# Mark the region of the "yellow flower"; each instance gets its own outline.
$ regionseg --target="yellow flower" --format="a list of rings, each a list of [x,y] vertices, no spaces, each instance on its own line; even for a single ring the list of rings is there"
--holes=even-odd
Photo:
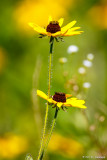
[[[31,35],[31,32],[29,32],[30,26],[29,28],[27,24],[30,22],[37,22],[35,23],[41,26],[46,26],[47,24],[47,20],[50,14],[55,19],[57,19],[62,16],[67,17],[68,15],[68,13],[69,7],[71,11],[72,10],[76,4],[76,1],[74,0],[66,0],[68,1],[62,0],[30,0],[22,0],[21,3],[18,3],[15,8],[13,14],[14,18],[16,21],[18,29],[21,29],[28,34],[30,33]],[[43,16],[44,15],[46,16]]]
[[[59,108],[62,108],[63,110],[63,107],[71,107],[84,108],[82,109],[88,108],[84,105],[85,101],[83,100],[79,100],[76,98],[68,98],[72,96],[73,95],[63,93],[61,92],[55,92],[55,94],[51,97],[53,98],[50,98],[43,92],[39,90],[37,90],[37,95],[46,100],[51,104],[53,104]]]
[[[91,22],[100,28],[103,29],[107,29],[107,1],[105,1],[103,0],[99,5],[99,3],[92,7],[88,12],[88,17],[91,18],[89,19],[93,21]]]
[[[50,140],[48,148],[49,152],[53,152],[53,153],[62,155],[63,156],[72,159],[70,158],[74,158],[81,155],[81,153],[82,155],[84,150],[82,144],[75,140],[71,138],[67,137],[65,137],[57,133],[53,133],[51,140]]]
[[[0,137],[0,157],[5,158],[3,159],[7,158],[6,159],[10,158],[11,159],[21,154],[26,152],[28,148],[28,143],[27,139],[21,136],[15,135],[11,133],[8,133],[3,136],[5,137]]]
[[[39,26],[38,25],[33,23],[29,23],[30,26],[37,32],[43,35],[51,37],[57,37],[61,36],[59,37],[65,36],[69,36],[81,34],[83,31],[77,31],[75,30],[80,29],[80,27],[72,27],[75,25],[76,21],[73,21],[69,23],[65,26],[61,28],[62,24],[63,24],[63,20],[65,19],[61,18],[60,17],[59,21],[53,21],[51,15],[49,18],[49,22],[46,28],[43,28]]]

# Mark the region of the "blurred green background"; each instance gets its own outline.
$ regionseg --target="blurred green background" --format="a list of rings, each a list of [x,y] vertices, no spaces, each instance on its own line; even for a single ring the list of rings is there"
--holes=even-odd
[[[51,95],[53,95],[55,91],[65,92],[86,100],[87,109],[85,111],[75,108],[69,108],[67,112],[60,110],[57,121],[51,141],[49,144],[45,159],[50,160],[71,160],[86,159],[89,155],[88,159],[95,159],[95,156],[107,156],[107,128],[106,126],[107,122],[106,115],[107,117],[106,80],[105,72],[106,74],[107,30],[107,1],[105,0],[56,0],[52,1],[46,0],[5,0],[0,2],[0,160],[24,160],[27,153],[30,153],[35,160],[37,157],[41,138],[46,105],[45,106],[46,101],[36,97],[36,89],[39,89],[47,93],[48,83],[49,44],[49,38],[39,39],[37,34],[28,26],[28,22],[33,22],[43,27],[48,24],[48,16],[52,15],[53,19],[57,20],[62,17],[64,17],[64,25],[73,20],[77,20],[76,26],[80,26],[84,32],[83,34],[70,37],[65,37],[63,42],[55,42],[54,46],[52,70],[52,74]],[[95,56],[91,67],[85,67],[87,73],[83,74],[79,74],[78,69],[83,66],[83,60],[87,59],[87,56],[90,52]],[[51,125],[55,109],[51,108],[49,110],[48,127],[47,134]],[[77,53],[72,54],[68,54],[67,50],[70,45],[76,45],[79,49]],[[67,63],[60,64],[58,60],[62,57],[67,58]],[[91,84],[91,88],[83,88],[83,82],[88,82]]]

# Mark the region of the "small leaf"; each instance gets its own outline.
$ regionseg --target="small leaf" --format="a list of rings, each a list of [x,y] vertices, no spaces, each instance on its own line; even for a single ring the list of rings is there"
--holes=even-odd
[[[40,34],[38,35],[40,35],[39,38],[47,37],[45,36],[47,35]]]
[[[55,38],[56,42],[59,42],[59,40],[56,36]]]

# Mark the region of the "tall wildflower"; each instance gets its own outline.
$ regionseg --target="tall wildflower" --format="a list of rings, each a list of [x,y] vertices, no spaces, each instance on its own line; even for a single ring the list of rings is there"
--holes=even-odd
[[[79,31],[77,30],[81,28],[79,27],[72,27],[75,25],[76,21],[73,21],[67,24],[66,26],[62,27],[64,19],[62,18],[58,20],[60,21],[54,21],[50,15],[48,22],[48,25],[44,28],[41,27],[36,24],[30,22],[29,25],[31,27],[37,32],[39,33],[40,37],[41,38],[47,36],[50,38],[50,45],[49,67],[48,84],[48,93],[47,95],[41,91],[39,90],[37,90],[37,95],[47,100],[47,105],[46,109],[45,120],[44,125],[42,138],[39,152],[38,159],[36,160],[42,160],[45,152],[46,150],[54,128],[55,124],[59,109],[62,108],[63,110],[67,108],[65,107],[71,107],[86,108],[85,104],[84,106],[85,101],[83,100],[77,100],[77,98],[71,98],[67,99],[68,97],[72,97],[71,96],[70,94],[66,94],[61,92],[55,92],[55,96],[54,94],[52,98],[50,95],[51,77],[51,70],[52,58],[53,48],[54,40],[58,41],[61,40],[62,42],[63,37],[67,36],[71,36],[80,34],[84,31]],[[53,105],[53,108],[56,107],[55,113],[51,129],[48,137],[46,143],[45,142],[45,136],[46,128],[48,113],[49,105]]]

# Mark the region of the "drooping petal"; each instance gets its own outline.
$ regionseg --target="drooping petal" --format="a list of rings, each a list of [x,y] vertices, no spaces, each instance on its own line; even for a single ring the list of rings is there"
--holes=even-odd
[[[46,100],[50,103],[57,104],[55,103],[58,103],[51,98],[50,98]]]
[[[66,103],[63,104],[66,106],[71,107],[84,108],[84,109],[87,108],[84,104],[86,102],[83,100],[79,100],[76,98],[69,98],[71,99],[67,99]]]
[[[56,104],[57,102],[52,99],[53,98],[48,98],[48,97],[45,93],[40,90],[37,90],[37,95],[46,100],[50,103]]]
[[[47,31],[47,36],[50,37],[52,36],[52,33],[48,32]]]
[[[73,21],[69,23],[65,26],[61,28],[61,31],[64,32],[68,31],[68,29],[69,29],[73,26],[75,25],[76,21]]]
[[[57,102],[57,103],[58,108],[62,108],[60,107],[64,104],[61,102]]]
[[[44,35],[47,35],[46,29],[43,28],[33,23],[29,23],[29,26],[33,28],[35,31]]]
[[[60,28],[61,27],[63,23],[64,19],[62,18],[61,17],[58,21],[59,23]]]
[[[52,21],[52,17],[50,15],[48,19],[48,24]]]
[[[56,37],[63,35],[61,33],[61,31],[58,31],[58,32],[51,34],[51,36]]]
[[[48,96],[43,92],[41,90],[37,90],[37,95],[46,100],[48,100]]]

